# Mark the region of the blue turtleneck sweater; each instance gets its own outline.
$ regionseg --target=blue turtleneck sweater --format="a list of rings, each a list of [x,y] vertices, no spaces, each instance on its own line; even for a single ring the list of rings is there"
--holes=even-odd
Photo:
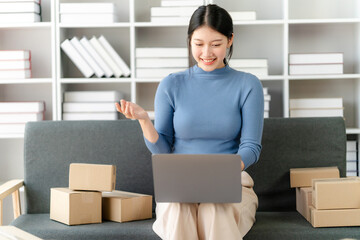
[[[227,66],[207,73],[196,65],[187,70],[169,75],[160,82],[155,97],[155,128],[159,134],[159,138],[156,143],[151,143],[145,137],[145,142],[149,150],[153,153],[212,154],[239,154],[245,165],[245,169],[258,160],[261,149],[261,140],[263,127],[264,105],[263,89],[260,81],[253,75],[235,70]]]

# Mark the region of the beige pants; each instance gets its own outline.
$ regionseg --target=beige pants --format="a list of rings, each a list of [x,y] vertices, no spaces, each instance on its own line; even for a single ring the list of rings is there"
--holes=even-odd
[[[241,240],[251,228],[255,221],[255,215],[258,204],[258,199],[253,189],[254,182],[248,173],[242,171],[242,203],[227,203],[223,204],[205,203],[157,203],[156,213],[157,218],[153,225],[153,229],[155,233],[165,240],[220,240],[224,239],[231,240]]]

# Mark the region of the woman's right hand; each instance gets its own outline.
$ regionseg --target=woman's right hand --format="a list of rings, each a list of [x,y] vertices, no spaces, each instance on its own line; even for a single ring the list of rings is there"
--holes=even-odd
[[[121,99],[120,101],[120,105],[119,103],[115,103],[116,108],[118,112],[122,113],[125,117],[129,119],[133,119],[142,120],[149,119],[148,113],[141,107],[138,105],[134,103]]]

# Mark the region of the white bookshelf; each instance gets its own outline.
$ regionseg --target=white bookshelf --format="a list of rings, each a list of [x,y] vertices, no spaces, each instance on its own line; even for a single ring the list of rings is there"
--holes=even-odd
[[[67,91],[117,90],[124,93],[126,99],[137,103],[152,112],[155,92],[161,79],[137,78],[135,74],[135,48],[140,47],[186,47],[187,31],[187,23],[150,23],[150,8],[160,6],[160,0],[42,0],[42,12],[43,22],[28,24],[12,24],[0,23],[0,49],[28,49],[32,51],[33,78],[24,80],[0,79],[0,101],[46,100],[46,120],[61,120],[63,93]],[[234,21],[234,49],[233,58],[267,58],[269,65],[269,76],[259,77],[264,87],[268,87],[271,96],[270,109],[270,117],[289,117],[289,99],[299,97],[342,97],[344,101],[344,110],[347,134],[360,135],[360,0],[240,0],[208,0],[209,3],[216,3],[230,11],[257,11],[257,21]],[[60,48],[60,43],[66,39],[85,36],[89,37],[104,35],[114,48],[130,67],[132,76],[125,78],[85,78]],[[344,75],[316,75],[292,76],[288,74],[288,54],[299,52],[344,52]],[[68,2],[114,2],[119,19],[117,23],[105,24],[65,24],[59,22],[59,4]],[[18,149],[23,143],[21,135],[0,135],[0,142],[5,143],[0,145],[0,152],[8,151],[9,148]],[[17,150],[2,157],[4,162],[19,162],[24,157]]]

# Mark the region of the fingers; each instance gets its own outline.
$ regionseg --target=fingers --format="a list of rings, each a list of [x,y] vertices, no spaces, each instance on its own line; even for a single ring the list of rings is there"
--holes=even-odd
[[[120,113],[124,114],[126,118],[133,119],[133,113],[134,111],[132,105],[131,107],[131,102],[126,101],[122,99],[120,101],[120,105],[119,103],[115,103],[116,108]]]
[[[115,105],[117,111],[121,113],[122,113],[121,109],[120,104],[116,102]]]

